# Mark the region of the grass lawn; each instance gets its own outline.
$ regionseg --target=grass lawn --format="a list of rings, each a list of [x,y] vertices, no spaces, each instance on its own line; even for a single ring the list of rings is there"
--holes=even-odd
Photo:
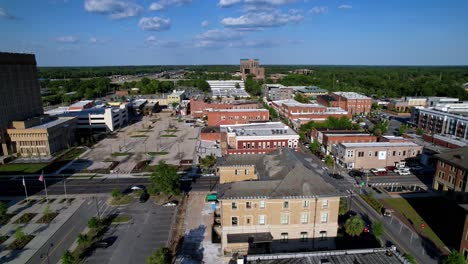
[[[0,236],[0,244],[1,244],[6,241],[9,237],[10,236]]]
[[[164,155],[168,154],[169,152],[162,151],[160,152],[147,152],[147,154],[151,156]]]
[[[133,198],[134,197],[127,195],[125,195],[119,198],[111,198],[110,203],[112,205],[126,205],[132,202]]]
[[[166,131],[164,132],[170,133],[174,133],[180,131],[177,129],[168,129],[163,131]]]
[[[129,137],[136,138],[145,138],[149,136],[147,135],[133,135]]]
[[[25,224],[30,222],[37,214],[38,213],[26,213],[24,214],[13,223],[15,224]]]
[[[128,156],[134,154],[130,152],[115,152],[110,155],[116,157],[121,156]]]
[[[435,243],[439,248],[443,248],[445,246],[443,241],[439,237],[433,230],[428,218],[423,218],[412,206],[406,199],[402,198],[389,198],[383,200],[388,204],[394,209],[400,212],[413,226],[417,231],[422,233]],[[444,212],[432,209],[432,216],[430,217],[434,217],[440,212]],[[425,198],[427,206],[430,207],[433,205]],[[425,227],[423,230],[421,227],[421,223],[425,223]],[[444,231],[447,232],[447,230]]]
[[[8,246],[8,249],[13,250],[19,250],[24,248],[34,237],[33,235],[26,235],[20,239],[16,239],[13,243]]]
[[[0,165],[0,174],[32,174],[39,173],[49,164],[45,163],[32,163],[28,164],[10,164]]]
[[[11,214],[7,213],[3,219],[0,219],[0,225],[4,225],[4,224],[8,223],[8,221],[16,214]]]
[[[59,214],[55,212],[53,212],[42,216],[36,223],[40,223],[45,224],[51,223],[54,218]]]
[[[161,137],[177,137],[177,135],[169,134],[163,134],[165,135],[161,135]]]
[[[120,215],[116,216],[116,217],[112,219],[112,224],[128,223],[132,218],[130,215]]]

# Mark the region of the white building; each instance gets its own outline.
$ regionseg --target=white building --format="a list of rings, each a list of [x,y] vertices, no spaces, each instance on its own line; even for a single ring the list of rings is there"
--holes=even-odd
[[[78,121],[77,124],[77,128],[83,130],[88,130],[91,132],[95,132],[106,131],[104,132],[114,131],[128,124],[128,115],[127,104],[122,104],[118,107],[101,107],[97,106],[89,108],[86,108],[80,111],[75,110],[71,110],[67,107],[61,107],[47,111],[46,113],[52,116],[67,117],[77,117]]]
[[[243,81],[239,80],[210,80],[208,81],[207,81],[210,86],[212,92],[212,96],[215,97],[239,97],[243,98],[251,96],[245,91],[245,86]]]

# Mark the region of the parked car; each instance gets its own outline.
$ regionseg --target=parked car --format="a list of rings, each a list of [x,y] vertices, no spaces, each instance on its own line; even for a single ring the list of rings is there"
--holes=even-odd
[[[376,169],[371,169],[370,172],[377,176],[383,176],[387,175],[387,171],[386,169],[378,168]]]
[[[142,203],[146,202],[149,198],[150,197],[148,193],[145,191],[144,193],[143,191],[143,195],[142,193],[139,199],[140,202]]]
[[[165,203],[161,206],[168,207],[172,207],[177,206],[178,202],[176,201],[170,201]]]
[[[131,189],[132,190],[143,190],[147,188],[143,185],[134,185],[136,186],[132,186]]]
[[[408,168],[403,168],[395,170],[395,174],[396,173],[399,175],[410,175],[411,173]]]
[[[396,169],[396,167],[395,166],[388,166],[384,168],[388,171],[394,172]]]
[[[358,170],[351,170],[349,173],[350,176],[353,177],[360,177],[364,176],[364,173]]]
[[[333,173],[329,174],[330,177],[340,180],[345,178],[341,175],[337,173]]]
[[[106,240],[102,240],[100,241],[99,241],[94,244],[96,248],[107,248],[109,246],[109,242],[105,241]]]

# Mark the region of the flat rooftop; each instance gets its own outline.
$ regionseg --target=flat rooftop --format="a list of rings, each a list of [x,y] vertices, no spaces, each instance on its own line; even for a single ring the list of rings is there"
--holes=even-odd
[[[468,169],[468,162],[467,164],[468,156],[468,147],[461,147],[463,148],[452,149],[439,154],[436,154],[435,157],[442,160],[447,163],[455,165],[457,167],[463,168],[466,172]]]
[[[72,117],[64,117],[66,118],[61,118],[38,125],[27,128],[28,129],[46,129],[61,125],[62,124],[67,122],[72,119],[74,118]]]
[[[255,136],[288,135],[297,135],[296,132],[286,125],[280,122],[266,122],[264,123],[241,124],[239,125],[224,125],[220,126],[221,131],[226,132],[234,133],[238,136]]]
[[[73,104],[68,107],[83,107],[88,104],[94,102],[90,100],[82,100],[84,101],[80,101]]]
[[[316,104],[307,103],[309,104],[301,103],[293,99],[287,99],[285,100],[281,100],[273,101],[274,104],[279,105],[295,106],[299,107],[303,107],[320,108],[324,108],[324,106],[314,103]]]
[[[339,143],[342,145],[346,147],[346,148],[361,147],[409,147],[416,147],[421,146],[417,144],[412,142],[366,142],[364,143]]]
[[[210,112],[268,112],[268,110],[266,109],[212,109],[214,110],[210,110]]]
[[[354,92],[334,92],[334,94],[341,96],[348,99],[371,99],[371,98],[361,94]]]

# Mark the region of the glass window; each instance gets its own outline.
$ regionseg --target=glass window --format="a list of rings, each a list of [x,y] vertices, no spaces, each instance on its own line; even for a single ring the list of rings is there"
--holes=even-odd
[[[289,207],[289,202],[288,201],[284,201],[283,203],[283,207],[284,209],[288,209]]]
[[[259,206],[260,209],[264,209],[265,207],[265,201],[260,201]]]
[[[321,223],[327,223],[328,221],[328,213],[321,213]]]
[[[232,202],[232,206],[231,204],[232,208],[233,209],[237,209],[237,203],[236,202]]]
[[[281,237],[280,242],[283,243],[287,243],[288,241],[288,233],[281,233]]]
[[[322,241],[327,239],[327,231],[320,231],[320,240],[322,240]]]
[[[250,202],[246,202],[246,207],[247,209],[251,209],[252,205],[252,203]]]
[[[247,168],[245,171],[245,175],[248,175],[249,174],[249,170]]]
[[[246,224],[249,225],[251,224],[251,216],[246,216]]]
[[[265,215],[259,215],[259,225],[265,225],[266,219]]]
[[[304,208],[308,208],[309,206],[309,201],[308,200],[304,200],[303,202],[303,206]]]
[[[289,214],[282,214],[281,217],[281,224],[289,224]]]
[[[237,226],[238,224],[238,217],[232,217],[231,220],[231,225],[233,226]]]
[[[308,238],[308,233],[306,232],[301,232],[300,234],[300,238],[301,242],[307,242]]]
[[[327,200],[323,200],[322,203],[322,208],[328,208],[329,204],[329,201]]]
[[[301,218],[301,223],[303,224],[307,224],[308,222],[308,215],[309,217],[308,213],[302,213]]]

